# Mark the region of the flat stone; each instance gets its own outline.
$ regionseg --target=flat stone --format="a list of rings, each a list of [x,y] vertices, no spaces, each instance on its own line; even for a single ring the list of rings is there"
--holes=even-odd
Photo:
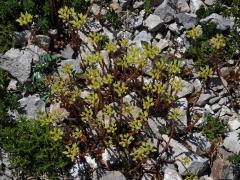
[[[240,132],[238,131],[240,130],[236,130],[231,132],[230,132],[225,135],[228,136],[224,139],[223,146],[228,150],[234,153],[236,153],[240,152],[240,142],[238,137]]]
[[[198,10],[199,10],[201,6],[204,6],[205,8],[205,4],[200,0],[190,0],[190,8],[192,13],[196,13],[197,11]]]
[[[94,170],[93,177],[92,179],[95,180],[126,180],[125,176],[119,171],[106,171],[101,174],[97,174],[96,170],[95,172]]]
[[[184,97],[192,93],[193,93],[194,89],[194,86],[190,83],[186,81],[181,79],[182,84],[183,86],[182,90],[177,93],[177,97],[179,98]]]
[[[29,37],[30,39],[31,33],[29,30],[23,30],[25,31],[17,32],[18,31],[13,32],[13,38],[15,42],[16,45],[25,46],[27,44]]]
[[[192,83],[194,87],[194,92],[196,93],[200,92],[202,88],[202,84],[200,80],[198,79],[194,79],[189,82]]]
[[[66,59],[72,59],[73,57],[74,51],[71,46],[72,45],[68,44],[67,45],[62,51],[61,49],[61,53],[60,51],[62,57]]]
[[[217,14],[218,13],[214,13],[209,16],[205,18],[200,20],[200,22],[209,22],[209,21],[214,23],[218,26],[216,28],[219,30],[224,31],[228,29],[233,27],[234,23],[234,20],[232,19],[226,18],[221,15]]]
[[[51,39],[49,36],[43,35],[36,35],[37,43],[39,43],[41,45],[40,48],[42,45],[42,48],[47,49],[50,47],[50,43]]]
[[[35,118],[37,117],[37,113],[41,112],[45,112],[45,102],[42,100],[40,98],[38,94],[34,94],[36,95],[31,95],[27,97],[25,97],[19,100],[20,105],[24,110],[26,114],[27,117],[30,118]]]
[[[218,76],[214,76],[210,78],[209,87],[214,91],[218,91],[224,89],[224,85],[226,88],[228,85],[227,81],[222,77],[219,78]]]
[[[218,104],[213,104],[211,107],[211,109],[215,112],[221,109],[221,106]]]
[[[209,104],[212,105],[215,103],[216,103],[222,98],[218,96],[216,97],[214,97],[209,100]]]
[[[217,0],[205,0],[204,2],[205,4],[210,6],[214,4],[216,1]]]
[[[186,29],[189,29],[193,27],[198,23],[198,19],[196,15],[195,14],[183,13],[180,13],[176,14],[176,20],[179,24],[184,25],[182,26]]]
[[[138,47],[142,47],[141,43],[142,41],[144,42],[151,43],[152,38],[153,38],[151,34],[145,31],[140,31],[142,32],[138,32],[135,36],[135,37],[133,41],[136,45]]]
[[[159,16],[161,19],[162,20],[166,23],[167,23],[173,20],[175,16],[176,12],[168,3],[168,0],[164,0],[164,2],[157,7],[154,12],[154,14]]]
[[[188,102],[186,98],[182,98],[180,99],[179,99],[173,103],[173,108],[179,108],[181,112],[181,117],[177,122],[177,129],[181,131],[179,132],[185,132],[187,127],[187,114],[188,106]],[[171,110],[172,109],[168,110],[171,111]]]
[[[190,151],[184,146],[177,141],[173,139],[171,139],[169,144],[173,153],[173,158],[178,161],[175,161],[175,162],[178,167],[178,170],[181,175],[185,176],[191,173],[198,175],[202,173],[208,168],[208,164],[209,160],[207,158],[199,156],[191,151]],[[167,135],[164,135],[162,136],[165,141],[168,142],[169,138]],[[183,159],[187,159],[187,163],[185,163],[184,164]]]
[[[143,7],[144,5],[144,1],[135,1],[133,5],[134,10],[135,9],[139,9]]]
[[[240,115],[235,114],[234,116],[230,117],[228,121],[228,125],[231,131],[238,130],[236,129],[240,128]]]
[[[149,31],[155,31],[159,30],[164,23],[164,21],[160,18],[161,17],[153,14],[150,14],[143,23],[144,26],[147,27]]]
[[[21,51],[17,49],[13,49],[13,48],[6,52],[4,56],[0,56],[0,67],[8,72],[14,77],[16,78],[22,83],[26,82],[30,75],[31,71],[32,57],[31,53],[30,53],[26,51]]]
[[[182,180],[182,178],[176,170],[171,168],[166,168],[164,172],[164,180]]]
[[[178,0],[176,5],[177,7],[177,9],[179,13],[188,12],[190,11],[190,8],[186,0]]]
[[[168,26],[168,27],[170,31],[176,34],[180,34],[179,28],[177,23],[175,22],[171,24]]]
[[[208,100],[213,97],[212,93],[209,91],[208,91],[201,93],[201,94],[196,104],[196,105],[201,106],[203,106],[208,103]]]
[[[193,133],[187,138],[186,143],[190,146],[192,151],[196,153],[203,153],[208,151],[209,149],[210,151],[211,144],[207,139],[206,137],[201,134],[203,133],[197,133],[195,132]]]
[[[169,47],[170,41],[166,39],[160,39],[158,42],[152,43],[160,49],[160,50],[164,50],[165,48]]]

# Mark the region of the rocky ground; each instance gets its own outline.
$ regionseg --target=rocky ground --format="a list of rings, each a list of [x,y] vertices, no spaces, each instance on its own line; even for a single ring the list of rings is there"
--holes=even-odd
[[[239,179],[240,168],[236,171],[227,159],[230,154],[240,152],[240,142],[238,138],[240,123],[240,107],[235,104],[240,102],[240,81],[234,83],[234,88],[228,80],[232,72],[239,72],[239,60],[234,60],[230,59],[220,69],[221,76],[214,74],[210,79],[208,88],[203,88],[200,80],[197,74],[194,74],[194,61],[190,59],[183,59],[182,63],[185,71],[193,72],[190,78],[181,79],[184,87],[177,95],[178,99],[173,106],[181,109],[183,116],[177,125],[178,131],[184,133],[188,127],[188,122],[193,112],[199,114],[200,120],[193,126],[197,129],[201,129],[205,122],[205,113],[209,114],[223,122],[228,130],[223,139],[215,142],[212,142],[203,135],[201,131],[195,131],[187,135],[182,142],[178,139],[172,138],[169,143],[172,154],[172,159],[174,163],[170,162],[164,165],[164,180],[180,180],[187,175],[196,174],[200,180]],[[111,27],[107,21],[101,22],[97,19],[89,17],[86,28],[86,32],[96,32],[104,34],[111,40],[124,37],[127,38],[140,47],[142,41],[154,44],[161,49],[163,54],[170,54],[180,58],[190,45],[185,36],[184,31],[190,29],[195,26],[200,22],[209,21],[216,23],[218,30],[223,31],[232,27],[234,23],[233,19],[224,17],[218,14],[214,13],[203,19],[199,19],[195,12],[203,5],[206,9],[213,4],[215,0],[156,0],[151,13],[147,16],[144,7],[144,1],[113,0],[109,8],[113,8],[117,14],[121,19],[122,24],[118,29]],[[39,55],[47,52],[40,47],[30,44],[26,46],[29,35],[28,31],[14,33],[18,44],[24,45],[21,49],[17,48],[10,49],[4,55],[0,56],[0,67],[9,72],[13,77],[8,87],[10,89],[16,89],[17,82],[26,83],[32,75],[32,63],[39,60]],[[27,116],[31,118],[36,116],[36,112],[41,111],[45,111],[46,104],[37,93],[23,97],[19,101]],[[158,127],[168,126],[165,119],[161,117],[157,117],[148,119],[148,124],[151,130],[151,140],[160,151],[162,147],[158,147],[158,138],[161,138],[168,142],[170,136],[160,133]],[[79,64],[81,57],[76,55],[74,50],[68,44],[58,55],[66,59],[59,63],[58,71],[61,72],[61,67],[66,63],[71,63],[77,72],[81,71]],[[0,179],[11,179],[11,173],[7,168],[6,154],[2,153],[0,175]],[[122,173],[118,171],[106,171],[100,179],[105,180],[122,180],[126,179]],[[80,32],[80,38],[85,44],[80,47],[81,54],[93,50],[85,34]],[[82,166],[76,164],[72,171],[72,179],[87,179],[87,177],[79,176],[78,171],[81,171]],[[51,42],[49,37],[45,35],[36,36],[44,47],[49,47]],[[105,7],[101,8],[98,4],[94,4],[91,9],[91,13],[97,15],[105,13]],[[189,101],[189,97],[195,93],[200,93],[199,99],[193,106]],[[178,160],[182,160],[187,155],[189,162],[184,165]],[[145,174],[142,179],[151,179],[151,174]],[[97,170],[93,175],[93,179],[98,179]],[[50,34],[54,36],[56,32],[51,29]],[[102,155],[107,157],[108,161],[109,152]],[[90,158],[89,163],[95,164]]]

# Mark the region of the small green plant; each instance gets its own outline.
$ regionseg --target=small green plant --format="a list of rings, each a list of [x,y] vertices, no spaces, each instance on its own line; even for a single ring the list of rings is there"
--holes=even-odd
[[[41,125],[40,120],[29,120],[21,116],[16,123],[12,127],[4,128],[0,131],[1,142],[5,152],[9,155],[10,165],[16,177],[22,178],[24,179],[30,176],[37,178],[44,176],[46,176],[50,179],[59,179],[62,175],[66,175],[68,170],[69,165],[71,165],[71,161],[62,153],[65,149],[65,147],[59,140],[59,138],[52,139],[52,134],[54,131],[50,127],[45,125]]]
[[[206,115],[206,119],[205,117],[206,122],[203,128],[203,134],[211,141],[217,138],[223,137],[224,135],[227,131],[226,127],[223,124],[223,123],[216,118],[213,117],[209,115]]]
[[[122,22],[118,14],[113,10],[108,10],[105,15],[105,19],[109,22],[112,27],[118,29],[121,27],[122,23]]]
[[[146,14],[150,14],[154,11],[153,10],[152,0],[144,0],[144,9],[146,13]]]

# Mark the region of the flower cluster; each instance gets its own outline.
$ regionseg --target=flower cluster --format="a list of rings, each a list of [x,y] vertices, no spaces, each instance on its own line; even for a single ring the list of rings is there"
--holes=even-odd
[[[21,26],[27,25],[32,22],[33,16],[27,12],[24,13],[26,14],[21,13],[20,17],[16,20],[20,25]]]
[[[186,32],[186,37],[191,38],[189,39],[195,40],[200,37],[203,33],[202,27],[199,25]]]
[[[224,36],[221,34],[217,34],[216,36],[211,39],[210,40],[210,44],[212,47],[213,48],[217,50],[224,48],[226,46],[226,42]]]
[[[68,8],[67,6],[63,6],[65,7],[60,8],[58,12],[59,15],[58,16],[64,23],[69,22],[70,22],[70,23],[74,28],[79,29],[86,23],[86,20],[87,16],[82,14],[81,12],[80,14],[76,12],[74,8]]]

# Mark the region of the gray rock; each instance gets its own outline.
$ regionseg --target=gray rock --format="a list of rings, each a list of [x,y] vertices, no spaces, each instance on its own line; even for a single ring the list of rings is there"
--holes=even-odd
[[[239,130],[237,130],[227,133],[227,137],[224,139],[223,146],[228,150],[234,153],[236,153],[240,152],[240,142],[238,136],[240,132]]]
[[[187,114],[188,106],[188,102],[186,98],[183,98],[179,99],[173,103],[173,108],[179,108],[181,112],[181,117],[177,122],[177,129],[181,132],[186,132],[187,124]],[[169,111],[173,110],[172,109],[171,107]]]
[[[209,104],[212,105],[215,103],[216,103],[222,98],[218,96],[216,97],[214,97],[209,100]]]
[[[142,47],[141,42],[142,41],[146,42],[151,43],[152,38],[153,38],[151,34],[146,32],[147,31],[142,31],[138,33],[135,35],[135,37],[133,41],[136,45],[138,47]]]
[[[103,174],[97,174],[96,170],[95,172],[94,170],[93,177],[92,179],[95,180],[126,180],[125,176],[119,171],[106,171],[101,173]]]
[[[106,10],[101,8],[99,5],[94,3],[91,7],[91,10],[90,10],[95,16],[100,15],[104,15],[106,11]]]
[[[182,24],[185,29],[189,29],[193,27],[198,23],[198,19],[196,15],[187,13],[180,13],[176,14],[176,21],[180,24]]]
[[[226,106],[222,106],[220,113],[219,117],[220,115],[220,117],[226,115],[227,115],[231,116],[232,114],[231,110]]]
[[[176,170],[171,168],[166,168],[164,172],[164,180],[182,180],[182,178]]]
[[[214,13],[209,16],[205,18],[200,20],[200,22],[212,22],[216,24],[217,26],[216,28],[219,30],[224,31],[228,29],[233,27],[234,23],[234,20],[233,19],[225,18],[222,16],[218,14]]]
[[[136,28],[140,28],[138,27],[142,26],[143,22],[143,16],[139,15],[140,16],[136,16],[132,19],[131,20],[131,26],[136,29]]]
[[[166,39],[160,39],[159,42],[152,43],[160,49],[160,50],[164,50],[165,48],[169,47],[170,41]]]
[[[177,93],[177,97],[179,98],[184,97],[192,93],[193,93],[194,89],[194,86],[190,83],[186,81],[181,79],[181,80],[183,87],[181,91]]]
[[[208,104],[207,103],[204,107],[204,108],[206,111],[206,113],[209,113],[213,115],[215,114],[210,105]]]
[[[184,176],[190,174],[188,173],[192,173],[198,175],[202,173],[208,168],[208,164],[209,160],[206,158],[200,156],[188,150],[187,148],[177,141],[173,139],[171,139],[169,144],[172,149],[174,159],[176,160],[175,163],[178,166],[178,170],[180,174]],[[168,142],[169,138],[167,135],[164,135],[162,136],[165,141]],[[184,162],[185,160],[185,164]]]
[[[201,94],[196,104],[196,105],[201,106],[203,106],[208,103],[208,100],[213,97],[212,93],[209,91],[208,91],[201,93]]]
[[[62,57],[66,59],[72,59],[73,57],[74,51],[71,46],[72,45],[68,44],[67,45],[62,51],[61,49],[61,53],[60,51]]]
[[[32,55],[33,61],[33,62],[37,62],[38,61],[40,56],[46,54],[47,52],[41,48],[35,45],[29,45],[25,47],[24,46],[23,50],[30,53]]]
[[[121,31],[117,34],[117,38],[120,39],[124,38],[129,39],[131,39],[132,33],[128,31]]]
[[[112,32],[106,28],[104,26],[103,29],[103,34],[107,36],[110,40],[114,40],[114,36]]]
[[[167,23],[173,20],[175,16],[176,13],[174,9],[168,4],[168,0],[164,0],[164,2],[155,9],[154,14],[159,16],[161,19],[162,20],[166,23]]]
[[[43,35],[36,35],[37,43],[38,46],[38,42],[41,46],[39,46],[45,49],[48,49],[50,47],[50,43],[51,39],[49,36]]]
[[[1,180],[5,180],[14,179],[14,176],[10,169],[10,164],[7,153],[4,152],[2,148],[0,148],[0,178]]]
[[[196,93],[200,92],[202,88],[202,84],[200,80],[198,79],[194,79],[189,82],[192,83],[194,87],[194,92]]]
[[[21,107],[23,108],[25,112],[27,117],[30,118],[35,118],[37,117],[37,113],[40,112],[45,112],[45,102],[42,100],[40,98],[38,94],[34,94],[36,95],[31,95],[27,97],[25,97],[19,100],[20,106]]]
[[[205,4],[210,6],[214,4],[216,1],[217,0],[205,0],[204,2]]]
[[[211,109],[215,112],[216,112],[221,109],[221,106],[218,104],[213,104],[211,107]]]
[[[190,0],[190,8],[192,13],[196,13],[196,11],[200,9],[201,6],[204,6],[205,8],[205,4],[200,0]]]
[[[13,49],[13,48],[6,52],[4,56],[0,56],[0,67],[9,72],[12,76],[16,78],[22,83],[26,82],[30,75],[31,72],[32,54],[26,51],[21,51],[17,49]]]
[[[120,5],[122,8],[126,8],[131,2],[131,0],[119,0]]]
[[[7,88],[7,90],[17,90],[17,83],[19,82],[15,81],[17,80],[11,79]]]
[[[205,176],[200,176],[198,180],[215,180],[213,178],[207,175],[203,175]]]
[[[135,9],[139,9],[143,7],[144,5],[144,1],[135,1],[133,5],[134,10]]]
[[[90,20],[92,21],[88,21],[86,24],[86,28],[88,32],[97,32],[101,31],[103,27],[102,26],[98,20]]]
[[[160,132],[160,128],[163,128],[167,126],[167,122],[166,119],[159,117],[157,118],[152,117],[148,118],[148,125],[150,129],[148,131],[150,137],[158,138],[158,139],[162,137],[162,134]]]
[[[178,25],[175,21],[174,23],[170,24],[168,27],[170,31],[176,34],[180,34]]]
[[[237,130],[240,126],[240,115],[236,114],[233,115],[233,116],[229,118],[228,123],[228,125],[231,131]]]
[[[207,139],[206,137],[201,134],[203,133],[196,133],[196,132],[192,134],[187,138],[186,143],[190,146],[192,151],[196,153],[203,153],[208,151],[209,149],[210,151],[211,144]]]
[[[224,89],[224,85],[226,88],[228,85],[227,81],[222,77],[219,78],[218,76],[213,76],[210,80],[209,85],[212,90],[217,91]]]
[[[156,31],[160,29],[164,22],[163,21],[159,16],[152,14],[150,14],[143,23],[144,26],[148,28],[149,31]]]
[[[27,44],[29,37],[30,39],[31,33],[29,30],[23,30],[25,31],[17,32],[18,31],[13,32],[13,38],[15,42],[16,45],[25,46]]]
[[[218,103],[218,104],[222,106],[222,105],[226,105],[229,101],[228,97],[224,97],[220,99]]]
[[[190,11],[190,8],[186,0],[178,0],[176,5],[177,7],[177,9],[179,13],[188,12]]]

